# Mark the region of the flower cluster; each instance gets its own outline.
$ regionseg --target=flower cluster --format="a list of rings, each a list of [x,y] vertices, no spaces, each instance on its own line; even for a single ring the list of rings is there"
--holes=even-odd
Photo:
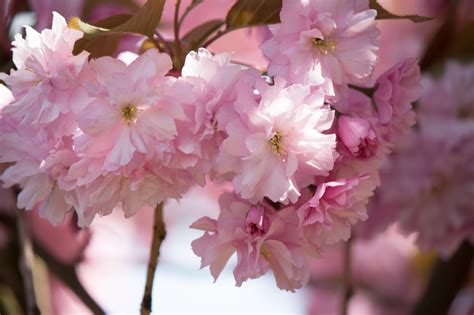
[[[96,215],[107,215],[120,206],[128,218],[147,205],[152,207],[168,198],[179,199],[193,184],[204,185],[209,179],[218,183],[231,182],[234,190],[220,197],[221,212],[216,220],[204,217],[191,226],[204,231],[204,235],[192,243],[194,252],[202,258],[202,266],[209,265],[213,276],[217,278],[230,257],[236,252],[238,261],[233,273],[238,284],[273,270],[278,287],[287,290],[299,289],[308,279],[307,258],[320,256],[327,245],[349,239],[352,225],[367,218],[366,205],[379,181],[378,168],[397,140],[415,122],[410,104],[416,100],[419,92],[419,69],[413,60],[399,64],[378,78],[371,98],[354,85],[368,84],[377,55],[375,13],[365,1],[301,1],[285,0],[281,13],[281,24],[271,27],[271,37],[261,44],[263,52],[269,58],[268,77],[255,70],[231,63],[231,54],[214,55],[204,48],[188,53],[179,77],[167,75],[173,66],[170,57],[151,48],[129,63],[109,56],[89,61],[87,52],[72,54],[75,41],[82,37],[82,32],[70,28],[60,15],[54,14],[53,27],[38,33],[28,27],[25,39],[18,35],[13,44],[14,61],[17,69],[0,77],[11,90],[2,87],[1,117],[0,162],[12,163],[0,178],[6,186],[20,185],[22,189],[18,201],[19,208],[38,209],[41,215],[56,224],[61,223],[68,211],[76,211],[81,226],[90,225]]]
[[[474,242],[474,215],[471,197],[474,192],[474,168],[471,162],[474,157],[474,94],[472,88],[474,84],[474,65],[461,65],[450,61],[446,67],[443,75],[437,79],[427,76],[423,78],[423,92],[419,102],[419,125],[416,131],[409,134],[401,143],[398,150],[382,170],[382,179],[390,180],[390,185],[382,186],[370,210],[372,224],[367,229],[371,230],[384,228],[390,222],[399,219],[402,227],[406,232],[417,232],[417,240],[422,249],[427,250],[436,249],[441,255],[448,257],[454,252],[463,240]]]

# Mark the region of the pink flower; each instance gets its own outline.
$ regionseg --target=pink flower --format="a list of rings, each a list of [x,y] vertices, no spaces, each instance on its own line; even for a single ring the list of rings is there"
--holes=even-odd
[[[237,264],[234,269],[234,275],[237,287],[241,285],[243,281],[259,277],[272,268],[278,288],[292,291],[300,287],[307,282],[308,276],[305,260],[301,250],[297,231],[298,221],[293,208],[287,208],[276,213],[262,205],[252,205],[226,192],[220,199],[221,211],[217,221],[206,217],[195,222],[191,227],[197,229],[205,231],[204,236],[192,242],[193,250],[201,259],[201,267],[210,266],[211,273],[216,280],[231,256],[237,252]]]
[[[474,64],[460,64],[450,60],[446,65],[443,76],[436,78],[429,76],[423,76],[422,81],[423,89],[420,100],[421,105],[420,110],[420,120],[426,125],[434,125],[440,120],[444,121],[448,120],[471,119],[474,117],[474,109],[472,105],[474,101],[474,90],[471,88],[474,84]]]
[[[323,96],[320,92],[312,92],[308,86],[298,85],[285,86],[285,82],[277,80],[272,87],[258,79],[250,88],[240,90],[232,109],[239,114],[225,126],[228,136],[223,142],[219,158],[219,172],[233,174],[233,183],[237,192],[244,198],[257,202],[267,197],[276,202],[295,202],[300,194],[298,189],[312,183],[314,175],[327,175],[333,166],[335,155],[335,135],[327,132],[333,122],[334,113],[323,102]]]
[[[460,66],[449,62],[443,75],[437,79],[424,78],[424,91],[418,105],[420,123],[418,128],[401,142],[396,153],[381,171],[381,178],[388,183],[382,186],[370,208],[369,226],[362,226],[364,232],[371,234],[380,230],[395,220],[399,220],[401,228],[408,233],[416,232],[418,245],[425,250],[435,249],[444,257],[450,256],[464,239],[474,242],[474,220],[471,197],[474,192],[473,187],[474,169],[471,162],[474,156],[473,138],[474,130],[474,121],[470,105],[474,99],[474,95],[468,87],[473,83],[473,67],[468,65]]]
[[[0,177],[5,187],[10,187],[16,184],[20,185],[22,190],[18,196],[17,206],[21,209],[31,210],[37,207],[41,216],[48,219],[55,225],[62,223],[66,214],[71,208],[66,199],[66,190],[68,183],[64,179],[68,169],[77,159],[71,148],[72,141],[66,137],[60,142],[51,141],[43,131],[32,128],[20,128],[14,123],[3,117],[0,119],[2,136],[0,142],[0,163],[7,162],[15,163],[7,168]]]
[[[471,196],[474,192],[473,180],[474,176],[474,170],[470,162],[474,156],[474,150],[472,146],[474,126],[468,130],[464,129],[462,125],[438,124],[433,128],[422,129],[419,134],[413,135],[409,141],[392,160],[383,173],[383,178],[390,178],[390,184],[383,187],[372,211],[383,211],[388,207],[392,207],[395,212],[395,218],[400,218],[402,229],[408,232],[418,232],[417,242],[424,250],[437,249],[441,255],[448,257],[453,253],[462,241],[466,239],[474,241],[474,219]]]
[[[213,166],[215,165],[219,147],[226,135],[223,122],[218,121],[222,114],[221,108],[235,98],[234,88],[243,67],[230,63],[230,54],[219,54],[214,56],[206,49],[200,48],[198,52],[190,52],[187,56],[182,72],[183,80],[192,85],[196,101],[192,103],[185,104],[184,109],[188,118],[185,122],[178,122],[178,136],[175,141],[178,154],[177,159],[183,159],[182,163],[190,166],[196,179],[203,178],[199,181],[204,185],[204,175],[210,173],[214,176]]]
[[[193,100],[187,86],[178,82],[173,77],[164,77],[171,68],[171,60],[167,55],[158,53],[156,49],[151,49],[134,61],[128,66],[121,61],[108,57],[100,58],[91,62],[91,66],[97,77],[97,85],[89,89],[94,89],[94,98],[83,111],[78,114],[79,127],[85,134],[77,136],[75,142],[77,149],[83,157],[104,158],[103,171],[116,171],[134,162],[133,158],[149,160],[158,154],[163,154],[167,149],[171,150],[171,142],[177,135],[175,119],[185,119],[179,98]]]
[[[46,29],[39,33],[26,26],[26,36],[24,40],[20,35],[16,35],[13,45],[13,60],[17,69],[11,71],[10,75],[0,74],[0,78],[11,88],[16,100],[4,109],[4,115],[10,116],[22,124],[34,124],[43,128],[48,128],[49,132],[56,137],[72,134],[76,126],[73,115],[89,102],[86,92],[80,81],[89,77],[87,66],[88,54],[84,52],[75,57],[72,53],[75,41],[82,37],[82,32],[69,29],[63,17],[54,11],[52,29]]]
[[[376,133],[369,120],[359,117],[342,116],[338,118],[338,126],[337,133],[347,149],[354,157],[365,158],[369,158],[377,154],[378,142]]]
[[[415,102],[419,97],[421,92],[420,77],[420,70],[415,60],[410,60],[398,64],[383,74],[377,79],[374,97],[379,115],[380,123],[387,124],[394,120],[399,120],[404,118],[413,120],[413,116],[409,115],[411,107],[411,103]]]
[[[92,100],[83,111],[78,113],[79,130],[74,139],[74,144],[80,160],[71,166],[67,178],[75,183],[76,187],[68,200],[74,205],[78,213],[81,225],[89,225],[96,214],[105,215],[111,213],[116,206],[120,205],[128,218],[147,205],[153,207],[167,198],[178,198],[194,183],[185,165],[176,165],[175,157],[176,149],[173,142],[178,134],[176,123],[187,119],[182,107],[183,103],[191,103],[195,100],[189,83],[165,75],[171,68],[170,57],[151,48],[128,65],[119,60],[107,56],[90,62],[97,81],[87,86]]]
[[[12,93],[5,85],[1,84],[0,85],[0,115],[3,115],[3,108],[8,105],[15,100]]]
[[[281,24],[270,26],[273,37],[261,45],[264,55],[270,60],[268,71],[271,76],[280,76],[293,83],[299,83],[317,85],[325,83],[327,92],[334,94],[332,84],[341,85],[367,78],[372,72],[377,58],[376,53],[378,49],[376,39],[379,33],[375,23],[376,10],[367,10],[368,6],[366,2],[347,0],[326,1],[322,0],[284,0],[280,15],[281,19]]]
[[[347,179],[341,179],[334,181],[318,184],[314,196],[297,210],[299,220],[303,235],[307,238],[309,243],[314,245],[318,249],[326,245],[333,244],[342,240],[347,241],[351,233],[351,226],[360,221],[366,220],[367,218],[365,205],[372,194],[372,189],[364,183],[369,178],[366,176],[361,176],[357,178]]]
[[[176,191],[187,184],[183,183],[176,179],[152,172],[142,172],[138,171],[126,176],[120,176],[112,174],[107,174],[97,178],[89,184],[77,187],[72,192],[67,195],[67,201],[74,206],[78,217],[78,225],[82,227],[89,226],[97,214],[102,216],[111,214],[114,209],[118,208],[123,210],[125,217],[130,218],[140,210],[147,207],[155,207],[158,203],[162,202],[167,198],[173,198],[177,199],[182,196]],[[175,174],[175,178],[181,176],[182,180],[189,183],[190,179],[179,174]]]

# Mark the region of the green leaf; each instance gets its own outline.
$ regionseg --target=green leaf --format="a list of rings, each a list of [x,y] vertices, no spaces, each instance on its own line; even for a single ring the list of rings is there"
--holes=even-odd
[[[160,22],[165,2],[165,0],[149,0],[140,9],[131,16],[127,15],[119,15],[108,18],[97,23],[97,25],[92,25],[84,22],[77,18],[70,19],[70,27],[82,30],[85,34],[84,38],[76,42],[74,50],[74,54],[78,54],[85,49],[90,52],[93,59],[101,56],[113,54],[117,47],[121,35],[129,33],[143,35],[152,38],[156,28]]]
[[[226,22],[222,20],[211,20],[204,23],[194,28],[187,33],[183,38],[183,43],[188,46],[188,51],[198,49],[210,35],[220,29]]]
[[[71,18],[68,23],[69,27],[81,30],[85,33],[84,37],[76,42],[73,53],[77,55],[82,51],[86,50],[90,53],[92,58],[97,58],[102,56],[111,55],[116,51],[119,42],[121,38],[120,33],[112,32],[111,29],[126,22],[126,21],[130,19],[131,15],[125,14],[120,14],[98,21],[96,26],[88,24],[77,18]],[[89,34],[85,32],[89,30]]]
[[[377,19],[408,19],[415,23],[424,22],[429,21],[433,19],[432,17],[427,17],[415,15],[409,15],[401,16],[393,14],[388,11],[379,4],[377,0],[370,0],[370,8],[376,10],[377,12]]]
[[[110,32],[110,28],[107,28],[99,26],[100,21],[97,25],[92,25],[85,22],[81,20],[77,17],[73,17],[69,19],[68,23],[68,27],[74,29],[82,31],[84,34],[84,38],[88,39]],[[125,16],[125,19],[121,19],[124,17],[120,17],[120,23],[115,25],[121,25],[119,24],[123,23],[131,17],[129,16]],[[116,16],[114,16],[110,18],[116,18]]]
[[[280,19],[279,15],[282,7],[282,0],[238,0],[231,8],[226,17],[226,24],[228,29],[234,29],[259,25],[274,24],[279,23]]]
[[[106,5],[111,5],[128,10],[129,13],[137,11],[140,7],[135,0],[85,0],[84,3],[83,7],[82,14],[81,16],[85,19],[89,19],[91,16],[95,8],[101,5],[108,4]]]
[[[142,8],[134,14],[128,21],[123,24],[111,30],[117,32],[134,33],[141,34],[146,36],[152,38],[155,31],[160,22],[163,11],[165,0],[148,0]]]

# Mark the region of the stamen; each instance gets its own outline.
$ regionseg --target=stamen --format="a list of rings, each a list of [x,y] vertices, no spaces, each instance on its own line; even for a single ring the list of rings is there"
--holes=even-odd
[[[334,41],[327,39],[316,38],[312,38],[312,44],[322,52],[322,53],[326,55],[335,50],[336,46],[336,44]]]
[[[217,131],[218,126],[218,122],[215,116],[215,114],[213,114],[210,120],[211,126],[213,127],[214,131]]]
[[[122,108],[122,118],[125,123],[129,124],[136,121],[137,115],[137,108],[135,105],[129,104]]]
[[[268,140],[269,143],[274,153],[279,154],[277,155],[282,155],[286,153],[282,142],[283,141],[283,137],[280,132],[277,131],[272,138]]]

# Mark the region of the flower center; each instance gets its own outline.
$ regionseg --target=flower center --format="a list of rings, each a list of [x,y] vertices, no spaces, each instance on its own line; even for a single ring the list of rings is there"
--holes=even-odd
[[[273,137],[268,140],[273,152],[278,155],[281,155],[286,153],[282,142],[283,142],[283,137],[280,132],[277,131],[273,136]]]
[[[132,104],[127,104],[129,105],[124,106],[121,111],[123,121],[128,124],[129,124],[136,121],[137,116],[137,108],[136,106]]]
[[[311,43],[317,48],[324,54],[326,55],[335,50],[336,46],[336,44],[334,41],[327,39],[316,38],[312,38]]]
[[[214,130],[215,131],[217,131],[218,127],[218,122],[215,116],[215,114],[213,114],[210,120],[210,123]]]
[[[246,218],[245,224],[247,233],[248,233],[252,236],[260,236],[264,235],[267,231],[269,227],[269,220],[265,209],[261,206],[252,206],[248,211]]]

